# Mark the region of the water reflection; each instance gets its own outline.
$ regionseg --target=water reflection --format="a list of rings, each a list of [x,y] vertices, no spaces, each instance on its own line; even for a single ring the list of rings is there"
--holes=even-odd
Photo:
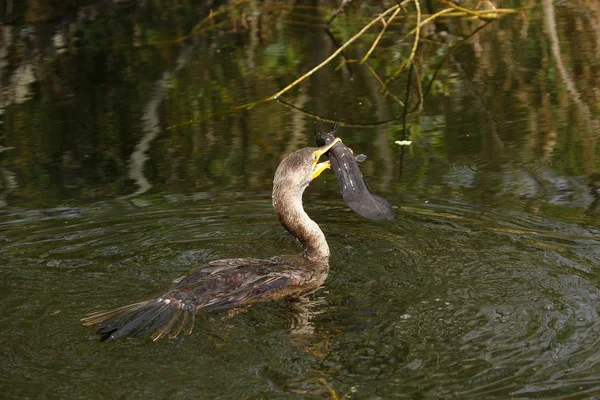
[[[106,9],[93,5],[82,8],[76,18],[70,15],[34,29],[19,24],[2,26],[2,108],[10,111],[2,117],[5,146],[15,147],[15,151],[3,154],[2,165],[12,171],[22,190],[13,192],[14,203],[39,201],[38,192],[55,203],[67,199],[93,199],[142,193],[152,186],[155,191],[267,189],[280,155],[312,141],[313,120],[294,109],[268,104],[241,111],[234,107],[269,95],[333,51],[357,24],[352,19],[288,44],[288,39],[305,33],[297,24],[282,25],[280,18],[299,18],[298,11],[282,4],[271,16],[256,5],[240,19],[206,19],[203,14],[169,13],[161,24],[135,8]],[[571,49],[582,41],[565,36],[571,19],[590,24],[577,7],[558,6],[557,16],[546,6],[527,10],[529,18],[507,17],[492,25],[451,19],[424,32],[424,37],[438,38],[422,44],[420,77],[424,101],[415,98],[418,88],[411,87],[410,110],[424,106],[421,113],[409,113],[404,122],[401,109],[391,95],[386,95],[373,74],[395,69],[396,58],[403,56],[403,48],[392,42],[385,44],[395,57],[377,58],[369,68],[351,63],[362,55],[360,46],[346,49],[343,68],[322,70],[285,99],[291,104],[327,119],[358,123],[392,121],[384,125],[343,131],[348,142],[361,147],[372,160],[365,168],[378,177],[379,190],[417,194],[478,198],[482,190],[489,196],[507,195],[515,205],[523,193],[545,202],[544,190],[534,189],[539,178],[535,173],[497,175],[498,169],[513,170],[542,163],[550,175],[578,177],[577,196],[598,198],[594,175],[598,118],[590,112],[598,93],[574,87],[577,80],[590,83],[586,87],[596,87],[597,43],[586,35],[586,56]],[[458,161],[478,170],[475,190],[459,193],[443,184],[463,173],[447,169]],[[182,50],[179,38],[167,37],[178,22],[194,33]],[[388,84],[390,92],[403,97],[407,80],[406,70]],[[406,157],[392,142],[407,133],[415,146]],[[110,28],[129,11],[137,18],[116,30]],[[558,76],[540,80],[554,65],[561,66]],[[564,61],[566,52],[571,52],[576,75],[568,75],[570,58]],[[31,55],[18,53],[21,47],[32,47]],[[327,51],[319,54],[306,50],[316,46]],[[596,211],[598,202],[585,200]],[[388,29],[404,31],[400,23]],[[548,32],[541,30],[542,23],[552,28]],[[317,18],[322,9],[310,9]],[[203,55],[211,56],[210,65],[204,61]],[[43,40],[47,32],[53,39]]]
[[[175,69],[172,71],[164,72],[161,78],[154,85],[154,90],[150,100],[144,109],[144,113],[142,121],[142,127],[144,135],[136,145],[134,150],[130,157],[128,177],[134,181],[139,188],[133,193],[122,198],[134,197],[144,193],[151,189],[152,186],[145,176],[143,171],[145,162],[149,159],[147,153],[150,147],[151,143],[161,131],[158,114],[158,107],[162,101],[170,87],[169,82],[176,73],[183,68],[190,58],[192,51],[192,47],[189,46],[182,48],[181,55],[177,60]]]

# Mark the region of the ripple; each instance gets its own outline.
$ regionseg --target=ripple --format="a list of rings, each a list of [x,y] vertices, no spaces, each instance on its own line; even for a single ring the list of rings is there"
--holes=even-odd
[[[319,367],[328,371],[335,370],[346,387],[355,386],[358,393],[372,393],[377,380],[396,387],[408,396],[476,398],[539,395],[550,398],[552,393],[587,394],[597,388],[600,356],[599,283],[596,276],[597,266],[591,262],[598,256],[598,233],[596,229],[519,213],[483,211],[464,204],[432,203],[402,206],[395,223],[385,229],[372,227],[368,224],[359,230],[343,236],[345,244],[337,268],[335,260],[328,284],[332,291],[328,299],[336,324],[327,323],[332,333],[328,354]],[[352,272],[345,272],[344,265],[352,265]],[[335,297],[353,300],[336,302]],[[386,247],[396,250],[391,257]]]
[[[0,273],[0,323],[11,330],[0,342],[6,350],[3,380],[16,378],[15,371],[48,384],[48,393],[62,393],[71,381],[87,382],[76,390],[83,395],[97,373],[112,374],[89,365],[116,364],[131,380],[148,383],[148,372],[160,383],[164,376],[180,380],[179,370],[157,367],[150,373],[145,366],[160,358],[179,368],[205,365],[198,377],[215,370],[225,380],[232,375],[230,364],[238,365],[238,378],[244,366],[283,390],[321,392],[323,375],[341,393],[355,393],[356,397],[399,392],[411,397],[466,398],[524,396],[547,398],[591,394],[599,387],[600,354],[600,285],[597,277],[599,229],[527,214],[476,208],[459,202],[404,203],[391,224],[361,219],[338,203],[306,208],[311,216],[322,225],[332,250],[331,271],[324,289],[311,297],[319,303],[307,313],[289,304],[266,304],[231,318],[216,313],[199,319],[195,337],[150,346],[140,339],[116,343],[114,348],[97,346],[92,334],[78,325],[84,312],[139,300],[194,267],[211,259],[251,255],[264,257],[298,251],[298,244],[276,224],[268,197],[218,202],[174,196],[168,204],[148,197],[141,208],[126,202],[109,202],[72,210],[2,213],[0,220],[5,231],[0,246],[3,263]],[[301,360],[299,368],[288,360]]]

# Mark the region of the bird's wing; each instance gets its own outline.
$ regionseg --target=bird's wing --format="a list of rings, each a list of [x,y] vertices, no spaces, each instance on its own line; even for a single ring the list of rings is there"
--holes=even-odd
[[[239,258],[213,261],[181,278],[171,288],[181,293],[185,293],[185,297],[192,298],[198,309],[214,310],[252,303],[258,300],[263,300],[281,298],[293,293],[298,283],[306,280],[306,272],[274,259],[265,259]]]
[[[209,277],[224,271],[236,269],[242,267],[246,267],[268,265],[274,265],[279,264],[275,261],[267,259],[243,258],[234,258],[232,259],[213,260],[197,268],[193,269],[184,275],[176,278],[173,282],[175,288],[197,283],[198,281]]]
[[[291,281],[291,276],[276,274],[259,277],[245,281],[233,291],[229,293],[225,293],[221,296],[212,298],[204,304],[199,305],[202,309],[211,310],[234,307],[252,303],[258,300],[265,300],[270,297],[273,298],[276,291],[280,294],[280,290],[289,285]]]

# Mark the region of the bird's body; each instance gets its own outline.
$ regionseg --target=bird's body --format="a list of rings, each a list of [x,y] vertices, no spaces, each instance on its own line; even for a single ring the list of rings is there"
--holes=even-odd
[[[324,235],[319,227],[305,212],[302,206],[302,195],[309,182],[330,166],[328,162],[317,164],[318,158],[338,141],[320,148],[305,148],[292,153],[281,162],[276,172],[273,187],[273,205],[280,223],[303,244],[302,255],[292,256],[280,256],[269,259],[239,258],[212,261],[175,280],[160,296],[144,301],[105,311],[90,314],[82,320],[86,326],[97,326],[102,339],[114,339],[127,335],[137,335],[152,331],[154,339],[177,336],[180,332],[191,333],[196,312],[241,307],[261,301],[295,298],[315,290],[322,285],[328,274],[329,249]]]

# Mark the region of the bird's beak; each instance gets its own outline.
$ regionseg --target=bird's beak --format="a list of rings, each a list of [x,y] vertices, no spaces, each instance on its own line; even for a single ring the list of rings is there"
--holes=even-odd
[[[317,162],[321,155],[322,155],[329,151],[333,146],[339,142],[341,142],[341,138],[336,138],[333,142],[328,145],[319,148],[313,153],[313,157],[315,161],[313,162],[312,177],[313,180],[319,176],[325,169],[330,169],[331,165],[329,161],[318,163]]]
[[[319,176],[324,170],[329,169],[330,169],[331,165],[330,161],[326,161],[317,164],[313,167],[312,176],[312,180],[313,180]]]

